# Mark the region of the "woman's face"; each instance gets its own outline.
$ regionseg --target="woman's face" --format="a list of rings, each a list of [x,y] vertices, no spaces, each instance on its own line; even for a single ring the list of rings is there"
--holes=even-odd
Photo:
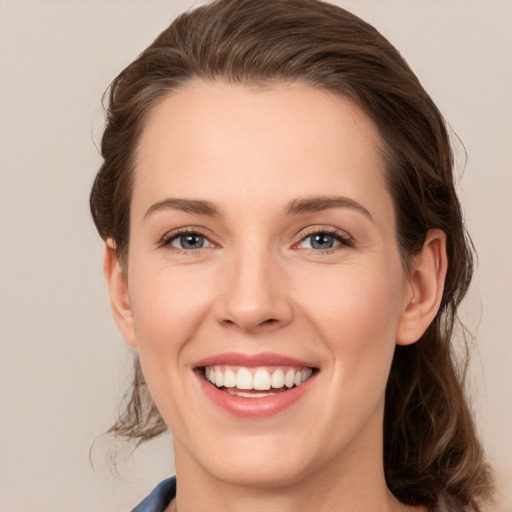
[[[385,388],[400,322],[413,293],[399,257],[392,200],[386,189],[378,136],[368,118],[350,101],[304,85],[292,84],[260,88],[222,83],[195,82],[165,98],[150,114],[138,148],[132,203],[126,296],[127,321],[121,326],[127,341],[137,347],[151,394],[174,435],[176,463],[227,482],[279,486],[294,483],[314,473],[374,462],[381,465],[382,423]]]

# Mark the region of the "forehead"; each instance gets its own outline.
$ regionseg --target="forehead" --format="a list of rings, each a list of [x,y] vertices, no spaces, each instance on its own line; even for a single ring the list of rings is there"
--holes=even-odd
[[[215,201],[229,201],[237,197],[265,199],[280,193],[284,202],[298,195],[333,194],[362,196],[385,192],[384,163],[380,150],[381,140],[371,120],[349,99],[299,83],[278,84],[267,87],[255,87],[217,82],[196,81],[164,98],[149,114],[139,142],[135,175],[134,198],[145,203],[157,201],[163,194],[180,197],[212,195]]]

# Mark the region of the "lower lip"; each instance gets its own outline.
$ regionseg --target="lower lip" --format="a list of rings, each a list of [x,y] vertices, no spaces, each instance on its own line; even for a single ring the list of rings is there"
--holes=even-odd
[[[205,380],[203,376],[198,374],[202,388],[208,397],[218,406],[236,417],[245,418],[261,418],[270,417],[279,413],[291,406],[303,397],[310,387],[317,374],[314,374],[305,382],[298,386],[276,394],[264,397],[257,397],[253,398],[237,396],[221,390]]]

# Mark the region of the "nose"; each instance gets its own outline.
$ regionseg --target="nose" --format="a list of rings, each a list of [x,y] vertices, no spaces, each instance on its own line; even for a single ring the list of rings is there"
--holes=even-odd
[[[230,261],[226,263],[226,271],[222,277],[216,310],[216,319],[224,326],[238,329],[247,333],[253,333],[271,330],[287,325],[292,320],[293,310],[289,297],[286,274],[276,257],[263,251],[257,255],[253,250],[244,255],[239,253]]]

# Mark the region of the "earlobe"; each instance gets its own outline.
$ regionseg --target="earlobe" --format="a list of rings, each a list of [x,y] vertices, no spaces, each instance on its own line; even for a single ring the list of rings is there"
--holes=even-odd
[[[118,255],[115,243],[110,237],[105,243],[104,266],[104,274],[107,282],[112,310],[114,319],[126,342],[131,346],[136,347],[136,342],[134,328],[133,316],[129,298],[127,277],[121,266]]]
[[[414,256],[411,263],[408,289],[404,296],[404,302],[396,336],[396,343],[400,345],[409,345],[419,340],[435,317],[439,309],[442,299],[447,268],[446,241],[446,236],[443,231],[436,229],[428,230],[423,247],[420,253]]]

